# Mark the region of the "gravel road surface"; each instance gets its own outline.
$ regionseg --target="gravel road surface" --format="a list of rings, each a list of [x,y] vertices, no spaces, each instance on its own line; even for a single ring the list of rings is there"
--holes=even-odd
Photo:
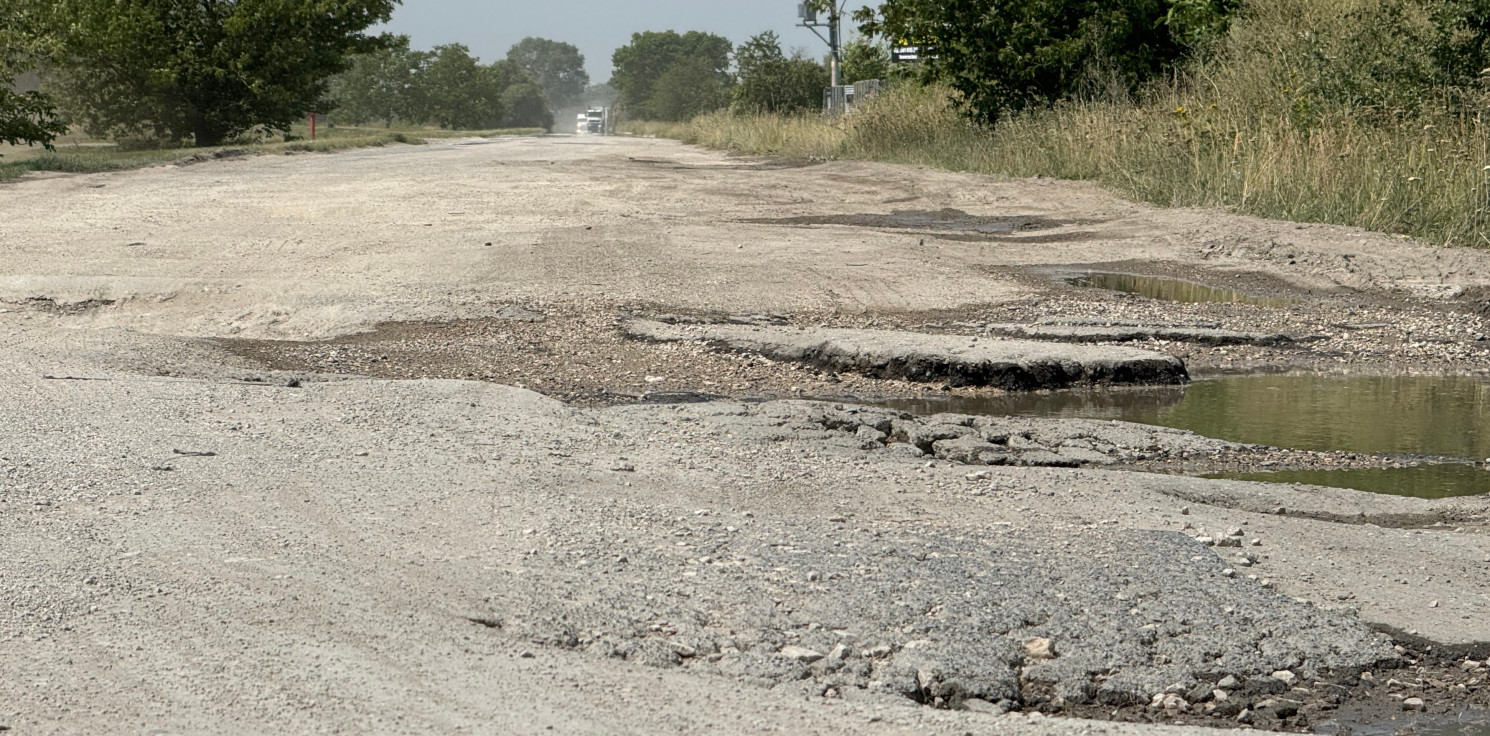
[[[1484,367],[1482,300],[1490,286],[1490,253],[1435,250],[1390,236],[1124,203],[1082,183],[1004,180],[896,166],[740,159],[660,140],[556,137],[453,142],[318,155],[243,158],[98,175],[38,177],[0,186],[0,729],[28,733],[563,733],[1144,734],[1243,724],[1295,731],[1330,719],[1342,703],[1402,709],[1401,682],[1416,676],[1426,713],[1479,703],[1490,629],[1490,499],[1427,501],[1336,490],[1132,472],[1136,458],[1229,456],[1247,449],[1182,432],[1106,422],[911,416],[839,402],[753,400],[842,389],[907,396],[938,388],[625,338],[618,325],[635,316],[687,315],[777,325],[983,334],[983,325],[1081,315],[1314,336],[1332,320],[1391,324],[1276,346],[1175,346],[1158,339],[1124,344],[1202,364],[1334,365],[1347,343],[1363,366]],[[1168,306],[1077,292],[1041,271],[1105,263],[1244,284],[1309,300],[1309,307]],[[654,391],[697,403],[601,402]]]

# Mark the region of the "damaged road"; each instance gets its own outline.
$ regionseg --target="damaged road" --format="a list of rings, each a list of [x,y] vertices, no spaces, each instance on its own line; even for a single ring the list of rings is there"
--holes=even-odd
[[[1292,224],[1129,205],[1079,184],[1020,182],[858,163],[742,167],[722,155],[655,140],[544,138],[291,157],[257,157],[5,185],[0,301],[0,353],[0,725],[22,733],[482,732],[651,733],[1076,733],[1145,734],[1158,724],[1308,729],[1350,713],[1443,716],[1487,704],[1484,642],[1490,641],[1490,502],[1483,497],[1431,500],[1140,471],[1243,463],[1278,451],[1124,422],[909,414],[855,402],[761,400],[801,395],[924,396],[970,377],[1017,387],[1185,380],[1185,364],[1217,367],[1228,348],[1251,360],[1325,361],[1362,339],[1361,361],[1451,366],[1478,359],[1477,316],[1447,323],[1490,272],[1484,254],[1458,254],[1442,269],[1433,250],[1347,229],[1318,229],[1289,249],[1244,248],[1258,239],[1301,238]],[[1036,281],[1025,266],[1118,257],[1204,268],[1269,269],[1322,301],[1311,314],[1229,305],[1160,306]],[[1425,325],[1408,341],[1389,330],[1336,330],[1316,341],[1178,347],[1156,333],[1124,345],[1029,342],[1005,354],[984,327],[1054,317],[1306,336],[1337,324],[1384,324],[1384,314]],[[627,335],[637,315],[754,315],[647,324],[649,340]],[[898,359],[863,359],[857,342],[870,332],[896,345]],[[712,400],[664,405],[607,400],[625,393]],[[919,239],[917,230],[966,227],[977,237]],[[1365,284],[1377,290],[1365,306],[1330,290]],[[569,184],[581,170],[598,186],[578,200]],[[314,179],[324,196],[310,204],[289,196]],[[967,355],[1020,377],[957,367]],[[925,221],[889,207],[923,198]],[[845,201],[816,199],[832,180]]]

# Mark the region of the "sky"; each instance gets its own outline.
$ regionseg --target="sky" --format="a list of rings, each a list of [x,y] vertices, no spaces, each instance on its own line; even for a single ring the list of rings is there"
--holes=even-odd
[[[537,36],[575,44],[584,56],[592,83],[606,82],[612,73],[611,56],[615,49],[630,42],[632,32],[674,30],[681,33],[694,29],[714,33],[739,43],[764,30],[775,30],[786,53],[800,48],[817,57],[826,54],[826,45],[808,30],[796,27],[798,0],[404,0],[384,30],[409,35],[414,48],[425,49],[448,43],[462,43],[486,63],[505,57],[508,48],[526,36]],[[849,7],[867,4],[859,1]]]

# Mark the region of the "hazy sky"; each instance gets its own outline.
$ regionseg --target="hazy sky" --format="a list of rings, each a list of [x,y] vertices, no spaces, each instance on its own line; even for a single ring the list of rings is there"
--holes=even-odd
[[[386,29],[409,35],[414,47],[424,49],[447,43],[463,43],[485,62],[504,58],[509,47],[526,36],[538,36],[575,44],[584,55],[592,83],[606,82],[611,75],[611,55],[616,48],[629,42],[632,32],[654,30],[705,31],[724,36],[737,44],[764,30],[775,30],[786,52],[802,47],[815,57],[826,53],[826,46],[807,29],[797,28],[797,0],[405,0]],[[856,1],[851,7],[867,4]]]

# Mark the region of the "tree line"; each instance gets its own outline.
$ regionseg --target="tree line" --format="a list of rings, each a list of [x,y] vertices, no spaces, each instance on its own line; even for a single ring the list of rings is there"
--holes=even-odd
[[[680,121],[704,113],[727,108],[740,112],[793,114],[822,109],[824,89],[831,83],[828,64],[799,51],[788,55],[783,51],[779,37],[772,30],[760,33],[736,47],[726,38],[710,33],[665,31],[634,33],[630,43],[614,52],[611,85],[617,89],[626,116],[638,119]],[[847,44],[844,54],[844,78],[853,81],[883,78],[891,73],[887,48],[865,37]]]
[[[329,112],[341,106],[345,119],[397,121],[457,128],[550,127],[554,109],[585,89],[584,59],[572,45],[530,38],[512,47],[506,59],[485,65],[455,44],[414,52],[407,38],[368,30],[389,20],[398,0],[0,0],[0,140],[10,144],[49,143],[73,125],[98,138],[166,145],[188,142],[205,147],[242,137],[284,132],[312,111]],[[9,89],[17,73],[42,70],[44,90],[19,94]]]
[[[407,37],[401,37],[382,49],[353,57],[347,70],[330,79],[328,108],[333,121],[340,123],[431,124],[450,129],[553,127],[554,111],[584,89],[589,79],[583,69],[583,58],[574,46],[532,37],[514,46],[505,59],[484,65],[462,44],[447,44],[425,51],[411,49]],[[567,63],[556,66],[552,59],[567,56]]]

